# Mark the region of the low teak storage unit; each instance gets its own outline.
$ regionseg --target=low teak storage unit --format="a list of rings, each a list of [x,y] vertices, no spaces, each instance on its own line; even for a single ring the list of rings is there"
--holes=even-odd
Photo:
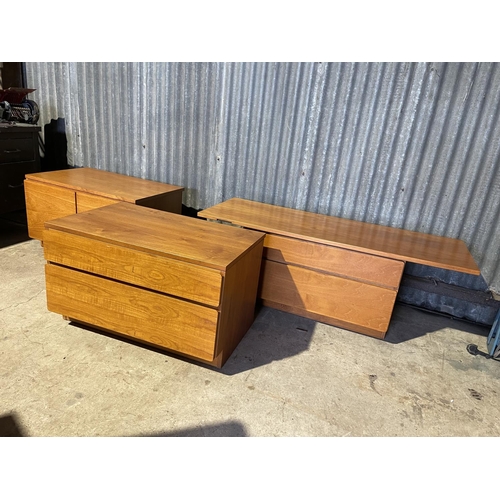
[[[112,205],[46,222],[43,237],[46,266],[46,288],[48,309],[71,320],[109,331],[219,367],[224,364],[253,322],[264,238],[263,234],[126,203]]]
[[[180,214],[182,210],[182,187],[146,180],[116,173],[89,168],[75,168],[65,170],[28,174],[24,183],[29,237],[41,240],[45,222],[54,219],[77,213],[83,212],[122,201],[174,213]]]
[[[480,271],[464,242],[459,240],[318,214],[241,199],[234,198],[198,213],[199,217],[227,222],[266,233],[259,295],[265,305],[316,320],[383,339],[388,329],[405,262],[412,262],[479,275]]]

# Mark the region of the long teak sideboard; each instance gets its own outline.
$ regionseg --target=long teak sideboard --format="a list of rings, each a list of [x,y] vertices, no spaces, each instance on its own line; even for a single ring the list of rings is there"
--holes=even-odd
[[[46,289],[48,309],[73,321],[111,332],[218,367],[223,365],[253,323],[264,237],[262,233],[212,223],[198,219],[126,203],[119,203],[46,222],[43,237],[46,266]]]
[[[28,233],[31,238],[42,240],[42,236],[45,222],[50,220],[120,202],[127,202],[169,212],[180,214],[182,209],[182,193],[184,188],[159,182],[142,179],[116,173],[86,167],[46,172],[27,174],[24,182],[28,228]]]
[[[265,236],[259,295],[264,305],[379,338],[384,338],[388,328],[405,263],[410,262],[478,275],[480,270],[463,241],[324,215],[237,198],[233,198],[198,213],[199,218],[227,222],[241,227],[264,232]]]

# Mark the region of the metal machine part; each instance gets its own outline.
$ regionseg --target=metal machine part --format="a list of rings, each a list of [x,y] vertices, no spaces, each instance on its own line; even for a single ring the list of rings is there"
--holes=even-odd
[[[8,88],[10,89],[0,90],[0,119],[4,121],[33,124],[33,125],[37,123],[39,118],[39,109],[37,104],[32,100],[26,99],[26,95],[34,91],[36,89]]]
[[[487,341],[487,347],[488,353],[485,353],[479,350],[477,345],[473,344],[469,344],[467,347],[467,351],[471,354],[475,356],[480,355],[489,359],[494,359],[500,362],[500,308],[497,313],[493,324],[488,336]]]
[[[489,355],[494,358],[500,358],[500,309],[497,314],[489,334],[487,341],[487,346]]]

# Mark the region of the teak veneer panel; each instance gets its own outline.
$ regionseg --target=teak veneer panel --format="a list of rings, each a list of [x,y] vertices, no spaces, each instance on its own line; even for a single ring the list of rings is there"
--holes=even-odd
[[[289,263],[324,271],[338,275],[356,279],[365,282],[397,290],[399,286],[404,265],[404,262],[352,251],[344,249],[275,235],[267,234],[264,241],[264,250],[263,255],[266,259],[277,262]]]
[[[118,202],[114,199],[104,197],[81,192],[75,192],[76,200],[76,213],[80,213],[98,208],[112,204]]]
[[[218,336],[216,351],[219,358],[216,362],[216,366],[224,364],[251,326],[255,318],[255,305],[258,289],[262,257],[262,240],[259,245],[253,247],[244,256],[244,265],[240,266],[237,272],[229,272],[225,275],[222,294],[224,303],[221,309],[219,330],[222,334]]]
[[[109,330],[174,351],[184,353],[206,361],[212,361],[214,357],[214,349],[218,318],[219,314],[216,310],[149,291],[59,266],[46,264],[47,306],[50,311],[58,313],[69,318]]]
[[[24,181],[25,192],[26,210],[29,233],[30,238],[42,239],[44,224],[47,219],[62,217],[76,213],[75,204],[75,194],[73,191],[56,186],[42,184],[28,179]]]
[[[44,254],[47,261],[128,283],[215,307],[219,307],[222,281],[222,275],[220,271],[204,268],[166,257],[162,257],[79,236],[52,230],[44,232]]]
[[[167,184],[155,181],[148,180],[92,168],[84,167],[32,174],[28,178],[41,182],[47,183],[70,189],[100,196],[105,196],[118,201],[125,201],[131,203],[135,203],[139,200],[155,197],[166,193],[182,191],[182,187]]]
[[[91,239],[163,256],[168,255],[183,261],[215,269],[224,270],[240,258],[243,252],[263,239],[264,235],[254,231],[247,231],[229,226],[211,223],[188,217],[125,203],[118,203],[80,214],[46,222],[45,227],[49,229],[56,229],[69,233],[84,236]]]
[[[392,312],[397,292],[393,290],[379,287],[292,265],[287,265],[275,262],[264,260],[260,295],[265,303],[281,304],[287,308],[277,307],[307,317],[315,317],[308,314],[319,315],[324,318],[324,322],[335,325],[342,324],[369,334],[382,338],[387,330]]]
[[[463,241],[454,239],[345,219],[236,198],[234,198],[197,213],[201,217],[230,222],[237,225],[269,233],[296,238],[400,260],[478,275],[480,271],[478,267]]]

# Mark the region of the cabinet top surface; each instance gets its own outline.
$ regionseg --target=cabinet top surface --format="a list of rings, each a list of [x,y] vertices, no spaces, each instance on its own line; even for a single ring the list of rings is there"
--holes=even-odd
[[[142,199],[176,191],[181,191],[185,188],[159,182],[142,179],[112,172],[86,167],[31,174],[26,175],[26,178],[37,181],[98,195],[102,195],[122,201],[133,202]]]
[[[17,124],[15,125],[0,125],[0,134],[11,134],[23,132],[38,132],[42,129],[37,126],[26,124]]]
[[[197,213],[201,217],[226,221],[256,230],[358,251],[395,259],[478,275],[480,270],[463,241],[456,239],[426,234],[395,228],[319,214],[236,198],[234,198]]]
[[[263,233],[233,227],[126,203],[117,203],[97,209],[45,222],[46,229],[54,229],[117,245],[212,268],[224,271],[236,261],[248,250],[263,240]]]

